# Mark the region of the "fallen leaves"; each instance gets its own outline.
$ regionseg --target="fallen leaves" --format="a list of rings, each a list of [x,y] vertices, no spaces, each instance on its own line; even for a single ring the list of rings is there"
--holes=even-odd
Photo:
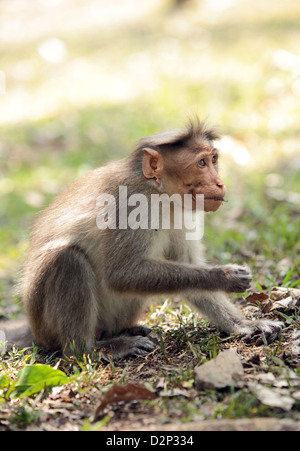
[[[264,292],[255,292],[246,297],[246,301],[254,305],[258,305],[263,313],[267,313],[271,312],[275,310],[282,311],[286,310],[300,306],[300,289],[280,287],[274,287],[269,294]]]
[[[122,385],[116,384],[110,389],[107,392],[104,396],[101,403],[97,408],[95,414],[96,417],[109,405],[123,401],[125,402],[143,400],[152,400],[157,398],[157,395],[148,389],[141,385],[128,383],[128,384]]]
[[[262,292],[255,292],[246,297],[246,300],[252,304],[256,304],[255,305],[259,302],[262,302],[268,299],[269,299],[269,295]]]

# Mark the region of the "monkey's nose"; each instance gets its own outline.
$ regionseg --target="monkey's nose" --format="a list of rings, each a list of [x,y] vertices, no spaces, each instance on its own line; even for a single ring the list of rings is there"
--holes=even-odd
[[[218,181],[216,184],[216,185],[220,190],[222,194],[223,198],[224,197],[226,193],[226,189],[225,185],[222,181]]]
[[[218,176],[215,180],[217,186],[221,188],[225,187],[225,184],[223,183],[222,178],[221,180]]]

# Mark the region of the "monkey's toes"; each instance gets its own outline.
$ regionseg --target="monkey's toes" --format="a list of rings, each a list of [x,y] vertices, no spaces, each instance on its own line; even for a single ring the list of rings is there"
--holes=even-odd
[[[137,335],[136,336],[124,335],[123,334],[116,337],[110,339],[97,341],[96,343],[99,350],[101,351],[102,357],[105,361],[110,361],[110,359],[117,360],[128,357],[134,355],[143,355],[154,350],[156,346],[154,342],[150,338]]]
[[[138,336],[137,335],[138,340],[134,345],[132,349],[133,349],[133,353],[141,354],[145,354],[154,350],[156,346],[155,345],[152,340],[146,337]]]
[[[255,342],[256,347],[257,346],[259,346],[265,343],[267,344],[271,343],[276,340],[280,338],[282,330],[282,328],[274,325],[270,327],[270,331],[265,331],[267,332],[262,331]]]
[[[276,340],[280,338],[283,326],[285,325],[281,322],[279,322],[264,320],[260,320],[262,321],[257,321],[253,322],[253,326],[249,328],[247,332],[242,333],[244,340],[248,342],[255,340],[254,344],[257,346],[264,344],[269,344]]]
[[[118,360],[125,357],[137,355],[145,355],[150,352],[154,350],[156,346],[153,341],[146,337],[140,336],[136,335],[138,336],[134,336],[126,337],[132,339],[126,343],[126,347],[120,350],[113,355],[114,360]]]
[[[141,336],[145,337],[151,333],[152,329],[148,327],[144,326],[133,326],[133,327],[122,330],[121,334],[123,334],[133,336]]]

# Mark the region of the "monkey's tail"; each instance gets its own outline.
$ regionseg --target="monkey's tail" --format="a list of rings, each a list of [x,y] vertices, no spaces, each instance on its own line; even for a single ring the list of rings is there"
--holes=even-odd
[[[26,318],[23,318],[19,320],[0,321],[0,354],[4,354],[5,352],[10,350],[14,347],[18,349],[21,349],[32,346],[34,339],[30,329],[29,324]]]

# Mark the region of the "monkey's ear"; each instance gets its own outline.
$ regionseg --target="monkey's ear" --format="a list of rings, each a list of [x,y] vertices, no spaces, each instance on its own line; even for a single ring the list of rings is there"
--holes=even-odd
[[[143,151],[144,151],[144,155],[142,164],[142,168],[144,176],[149,179],[154,178],[155,178],[157,183],[160,184],[160,177],[162,173],[163,167],[163,158],[161,154],[157,151],[153,149],[149,148],[144,148]]]

